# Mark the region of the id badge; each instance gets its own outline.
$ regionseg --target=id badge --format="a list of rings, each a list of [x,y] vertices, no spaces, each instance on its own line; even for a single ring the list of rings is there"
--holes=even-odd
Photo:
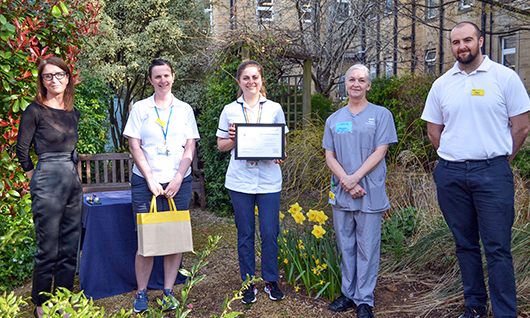
[[[157,154],[160,155],[168,156],[172,154],[171,153],[168,147],[164,146],[160,146],[158,147],[157,148]]]
[[[246,163],[246,167],[249,168],[258,168],[259,166],[259,161],[251,161],[247,160]]]
[[[336,199],[335,194],[331,191],[329,191],[329,199],[328,203],[334,205],[336,204]]]

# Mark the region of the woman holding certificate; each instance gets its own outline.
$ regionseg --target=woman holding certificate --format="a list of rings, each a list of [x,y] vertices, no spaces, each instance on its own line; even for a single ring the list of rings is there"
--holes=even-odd
[[[247,275],[251,277],[255,275],[255,207],[257,204],[262,245],[262,256],[261,261],[262,277],[265,282],[265,291],[271,300],[280,300],[285,297],[277,285],[278,273],[278,246],[280,198],[282,182],[282,176],[279,164],[284,161],[279,159],[269,160],[235,160],[235,153],[236,123],[285,124],[285,117],[281,105],[266,98],[262,65],[254,61],[245,61],[238,68],[236,78],[239,85],[238,99],[230,104],[225,106],[220,117],[218,129],[216,134],[218,138],[218,149],[222,151],[231,151],[231,157],[226,176],[225,186],[229,191],[235,213],[235,220],[238,233],[238,252],[241,278],[246,281]],[[244,293],[243,304],[250,304],[256,302],[257,289],[254,283]],[[289,132],[286,126],[284,132]]]
[[[193,111],[190,105],[175,98],[171,92],[175,77],[171,64],[167,61],[162,59],[154,59],[148,70],[149,80],[154,88],[154,94],[146,99],[136,102],[133,106],[123,134],[128,138],[131,153],[135,163],[131,180],[131,187],[132,205],[136,221],[136,213],[149,213],[151,200],[154,194],[157,198],[157,207],[163,211],[169,209],[168,199],[173,199],[177,210],[188,210],[191,199],[192,186],[191,165],[194,154],[196,141],[199,135]],[[148,310],[147,286],[153,266],[153,257],[145,257],[137,253],[135,260],[135,270],[138,287],[133,310],[138,313]],[[183,253],[164,255],[164,285],[163,296],[170,298],[174,297],[173,287],[177,277]],[[175,309],[176,305],[172,304],[169,309]],[[166,239],[170,239],[169,233]]]

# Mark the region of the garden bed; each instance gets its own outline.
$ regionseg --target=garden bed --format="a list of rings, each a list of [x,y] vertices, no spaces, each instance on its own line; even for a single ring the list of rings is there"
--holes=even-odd
[[[193,287],[189,297],[196,299],[193,303],[193,309],[189,317],[207,317],[220,314],[225,296],[240,288],[241,284],[239,273],[236,244],[236,228],[232,218],[217,217],[214,213],[197,209],[191,210],[195,249],[200,252],[205,248],[208,235],[218,235],[222,236],[218,249],[213,252],[209,258],[210,263],[204,268],[201,274],[206,274],[205,279]],[[415,306],[419,298],[431,287],[418,281],[415,277],[402,274],[382,274],[378,282],[375,294],[376,305],[374,311],[376,317],[397,318],[428,317],[449,317],[458,316],[463,308],[445,308],[438,311],[425,314],[420,314]],[[329,300],[309,298],[303,287],[296,292],[293,286],[286,284],[282,271],[281,276],[279,283],[286,296],[283,301],[275,302],[269,300],[267,294],[263,292],[263,282],[258,283],[259,292],[257,296],[257,302],[250,306],[245,306],[239,301],[235,301],[232,307],[232,311],[242,311],[246,317],[355,317],[353,310],[343,313],[334,313],[328,310]],[[96,300],[94,304],[105,308],[106,315],[113,314],[124,308],[128,310],[132,308],[135,290],[121,295]],[[30,296],[31,280],[23,286],[15,289],[17,295]],[[156,299],[160,296],[161,292],[157,290],[149,290],[150,305],[157,306]],[[189,253],[184,256],[184,267],[189,268],[195,256]],[[29,305],[22,308],[29,313],[22,317],[32,317],[33,306]],[[76,292],[80,287],[76,281]],[[171,318],[171,311],[166,315]],[[259,275],[259,261],[257,274]]]

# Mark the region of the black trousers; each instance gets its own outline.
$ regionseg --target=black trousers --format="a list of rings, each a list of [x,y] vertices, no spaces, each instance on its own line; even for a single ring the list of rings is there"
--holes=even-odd
[[[80,238],[82,213],[82,188],[76,165],[73,161],[71,153],[46,153],[39,156],[39,161],[35,169],[30,185],[33,215],[36,237],[36,251],[34,257],[34,266],[32,296],[32,300],[35,305],[41,306],[49,297],[39,294],[44,291],[51,293],[56,287],[65,287],[72,291],[75,275],[78,244]]]

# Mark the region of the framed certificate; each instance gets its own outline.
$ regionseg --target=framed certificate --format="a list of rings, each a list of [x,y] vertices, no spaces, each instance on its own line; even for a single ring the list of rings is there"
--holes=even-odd
[[[235,147],[235,160],[250,160],[252,161],[259,160],[285,159],[285,124],[236,124],[235,125],[236,132]]]

